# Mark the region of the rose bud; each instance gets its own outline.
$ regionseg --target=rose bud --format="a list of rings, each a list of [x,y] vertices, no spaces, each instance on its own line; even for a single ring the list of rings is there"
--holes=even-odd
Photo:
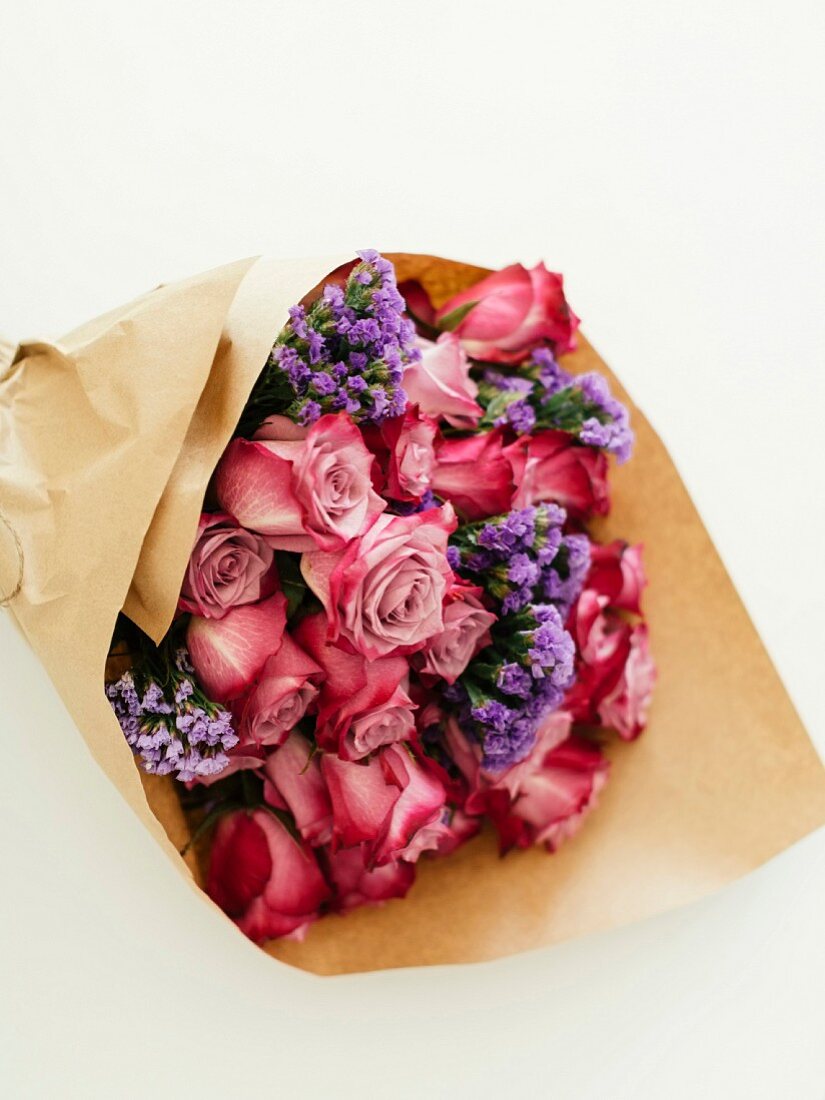
[[[308,706],[317,695],[317,683],[322,675],[322,670],[295,642],[288,634],[284,632],[279,650],[267,659],[256,683],[244,700],[234,708],[238,717],[237,729],[243,745],[276,746],[282,744],[303,716]]]
[[[449,299],[436,313],[435,323],[456,333],[470,356],[483,361],[516,364],[524,360],[533,348],[548,340],[559,354],[575,349],[575,334],[579,321],[565,299],[562,276],[548,271],[542,262],[529,270],[516,264],[494,273]]]
[[[586,815],[595,805],[597,798],[607,779],[609,764],[598,749],[590,743],[574,735],[548,751],[540,737],[529,757],[518,766],[518,772],[505,789],[502,785],[488,792],[487,807],[498,832],[503,853],[515,846],[523,848],[543,842],[549,850],[554,850],[579,829]]]
[[[465,669],[472,658],[491,641],[489,629],[496,620],[497,616],[485,608],[480,599],[481,588],[457,584],[451,589],[444,607],[444,630],[429,640],[423,651],[413,659],[421,674],[445,680],[449,684],[453,684]]]
[[[559,431],[541,431],[532,437],[521,439],[504,449],[512,466],[514,479],[518,488],[512,507],[523,508],[539,502],[555,502],[566,508],[570,514],[581,518],[606,514],[609,509],[609,500],[607,478],[608,467],[606,455],[599,450],[578,444],[570,433]]]
[[[418,341],[423,357],[405,368],[403,383],[409,403],[417,405],[426,416],[447,421],[453,427],[461,429],[474,429],[484,413],[477,402],[478,386],[469,374],[470,365],[459,338],[454,333],[443,333],[435,344],[427,340]]]
[[[316,552],[302,555],[301,569],[306,582],[320,600],[328,617],[330,641],[340,639],[370,660],[389,655],[413,652],[443,629],[443,600],[452,581],[452,572],[446,558],[447,537],[455,529],[455,516],[448,506],[408,516],[380,515],[366,532],[336,553]]]
[[[310,923],[319,916],[319,908],[329,897],[330,892],[311,849],[294,838],[277,817],[268,810],[257,809],[253,811],[237,811],[222,818],[216,828],[211,850],[207,886],[208,894],[238,925],[245,934],[258,943],[279,936],[302,940]]]
[[[250,688],[269,657],[280,648],[286,624],[286,598],[279,592],[263,602],[233,608],[221,619],[209,619],[192,616],[187,631],[187,646],[195,672],[209,698],[217,702],[225,702],[236,698]]]
[[[295,824],[302,837],[313,846],[327,843],[332,837],[332,809],[326,786],[322,776],[318,757],[308,739],[295,730],[282,745],[268,756],[264,768],[264,797],[269,804],[276,808],[289,811],[295,819]]]
[[[334,852],[330,849],[324,850],[328,876],[334,890],[331,906],[335,911],[346,912],[365,904],[379,905],[392,898],[404,898],[412,885],[415,877],[415,864],[401,860],[370,869],[366,866],[362,847],[340,848]]]
[[[271,417],[262,431],[266,438],[252,441],[236,438],[228,447],[217,470],[214,482],[221,507],[245,527],[266,536],[271,547],[298,552],[320,548],[332,550],[358,535],[387,505],[372,489],[370,473],[373,459],[357,427],[344,412],[323,416],[308,430],[284,425],[282,417]]]
[[[274,553],[261,536],[239,527],[231,517],[222,513],[211,514],[203,513],[200,519],[197,536],[183,583],[179,603],[180,610],[210,618],[222,618],[232,607],[255,602],[272,593],[278,584],[273,566]]]
[[[441,819],[445,806],[445,788],[437,776],[403,747],[392,745],[380,750],[363,763],[350,763],[330,754],[322,756],[321,767],[332,801],[334,834],[337,844],[347,848],[364,843],[366,847],[367,866],[379,866],[400,858],[416,861],[422,847],[415,843],[416,833]]]
[[[510,510],[516,491],[513,466],[507,451],[503,446],[501,429],[494,430],[463,438],[442,440],[436,447],[436,463],[432,483],[433,490],[438,496],[451,502],[463,520],[470,521],[504,513]]]

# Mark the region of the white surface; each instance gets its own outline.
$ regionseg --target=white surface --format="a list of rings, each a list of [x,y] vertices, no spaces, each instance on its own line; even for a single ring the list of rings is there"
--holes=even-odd
[[[567,275],[570,297],[592,337],[663,434],[820,750],[825,749],[821,625],[825,612],[822,578],[825,243],[817,193],[823,181],[822,4],[797,2],[489,3],[62,3],[17,1],[0,14],[3,168],[0,178],[0,330],[9,335],[55,334],[159,282],[253,252],[293,255],[369,246],[436,252],[493,264],[542,257]],[[2,905],[0,909],[0,1092],[9,1097],[214,1097],[255,1093],[282,1096],[500,1097],[820,1100],[825,1094],[825,835],[821,832],[746,880],[699,905],[629,929],[493,965],[317,980],[269,961],[198,904],[92,762],[61,706],[6,615],[0,615]]]

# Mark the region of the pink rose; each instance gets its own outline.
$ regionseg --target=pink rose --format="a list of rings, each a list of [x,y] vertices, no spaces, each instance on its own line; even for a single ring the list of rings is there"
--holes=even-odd
[[[368,659],[414,651],[443,629],[443,599],[452,582],[452,572],[446,559],[447,539],[456,524],[451,507],[446,506],[408,516],[380,515],[365,533],[337,553],[319,552],[303,554],[301,569],[307,583],[322,603],[327,614],[331,641],[341,638]]]
[[[322,670],[295,642],[288,634],[284,632],[279,648],[266,661],[256,683],[244,700],[234,708],[238,719],[236,726],[243,746],[276,746],[282,744],[303,716],[318,691],[316,684],[322,675]]]
[[[323,671],[316,723],[316,739],[321,747],[348,760],[359,760],[381,745],[411,738],[414,731],[413,704],[407,693],[409,665],[404,658],[391,656],[369,661],[360,654],[349,653],[328,640],[328,622],[324,613],[303,618],[297,628],[296,637]]]
[[[263,602],[233,608],[221,619],[210,619],[192,616],[187,631],[187,645],[196,674],[209,698],[217,702],[225,702],[235,699],[249,689],[264,666],[268,658],[280,648],[286,624],[286,598],[279,592]]]
[[[511,507],[516,491],[513,466],[502,441],[502,430],[498,429],[463,438],[442,440],[436,448],[436,465],[432,482],[433,491],[440,497],[451,502],[463,520],[472,521],[507,512]]]
[[[200,519],[197,536],[183,583],[179,603],[180,610],[210,618],[220,618],[233,607],[254,602],[271,593],[277,585],[273,564],[274,556],[272,548],[258,535],[239,527],[228,515],[203,513]]]
[[[641,613],[640,602],[641,592],[647,583],[641,559],[642,545],[631,546],[618,540],[606,545],[591,544],[591,565],[586,586],[609,598],[610,606],[637,614]]]
[[[489,630],[497,616],[485,608],[480,600],[481,588],[464,585],[455,585],[451,590],[444,608],[444,630],[429,640],[416,662],[421,673],[445,680],[452,685],[465,669],[472,658],[491,641]]]
[[[370,473],[373,460],[355,423],[344,413],[323,416],[298,439],[301,429],[280,417],[270,417],[256,441],[235,439],[228,447],[216,472],[216,492],[222,508],[247,528],[263,534],[274,548],[298,552],[320,548],[331,551],[357,536],[385,507],[385,502],[373,491]]]
[[[542,263],[528,270],[518,263],[495,273],[454,296],[436,312],[435,324],[447,326],[458,335],[469,355],[483,361],[515,364],[524,360],[533,348],[546,341],[551,342],[558,354],[575,349],[575,334],[579,321],[565,300],[562,276],[548,271]]]
[[[609,764],[596,746],[575,735],[547,750],[540,737],[534,750],[522,764],[517,779],[508,790],[499,788],[489,793],[487,801],[488,810],[499,834],[502,850],[544,843],[549,850],[555,850],[561,842],[575,834],[594,805],[607,779]]]
[[[309,740],[295,730],[276,751],[269,754],[264,767],[264,797],[271,806],[291,813],[302,837],[313,846],[329,843],[332,835],[332,809],[325,782],[322,776],[318,756]]]
[[[404,416],[385,422],[382,428],[390,448],[385,491],[393,500],[418,501],[430,487],[435,460],[434,445],[437,429],[435,421],[428,417],[422,417],[416,408],[408,407]]]
[[[615,731],[623,740],[633,740],[645,729],[654,686],[656,681],[656,668],[649,650],[647,626],[642,623],[634,626],[630,633],[628,654],[620,676],[613,688],[598,703],[598,715],[602,725]]]
[[[422,359],[406,367],[403,378],[403,384],[409,403],[418,405],[422,412],[431,417],[443,419],[457,429],[474,429],[484,413],[477,402],[478,386],[469,373],[470,365],[458,336],[452,333],[443,333],[436,343],[423,339],[419,341],[422,352]]]
[[[362,847],[330,850],[326,852],[328,875],[334,890],[332,908],[340,912],[346,912],[366,904],[379,905],[388,900],[406,896],[415,879],[415,866],[407,861],[390,862],[379,867],[367,868]]]
[[[577,443],[569,433],[558,431],[543,431],[530,438],[523,438],[506,448],[505,452],[512,465],[515,481],[518,487],[512,507],[522,508],[541,502],[555,502],[566,508],[571,515],[586,518],[592,515],[605,515],[609,509],[607,474],[607,458],[603,452]]]
[[[380,750],[363,763],[348,762],[328,753],[322,757],[321,768],[328,787],[333,809],[333,829],[336,843],[342,847],[365,844],[367,866],[379,866],[400,858],[415,861],[421,851],[415,842],[417,832],[441,819],[445,806],[445,788],[437,776],[403,747],[391,745]]]
[[[258,943],[279,936],[302,940],[310,923],[318,917],[320,906],[329,898],[330,892],[311,849],[294,838],[274,814],[264,808],[249,812],[238,811],[222,818],[216,828],[210,855],[207,891],[214,901],[234,920],[245,934]]]

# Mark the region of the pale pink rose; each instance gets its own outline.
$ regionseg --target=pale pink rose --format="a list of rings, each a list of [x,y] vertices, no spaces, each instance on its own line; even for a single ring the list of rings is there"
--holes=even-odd
[[[323,754],[321,769],[327,784],[333,808],[333,830],[336,842],[345,847],[364,844],[367,866],[379,866],[400,858],[416,861],[420,852],[415,840],[417,832],[438,821],[444,813],[446,791],[442,783],[426,762],[412,757],[404,747],[391,745],[381,749],[364,762],[347,762],[331,754]]]
[[[328,843],[332,836],[332,810],[326,786],[321,773],[318,756],[309,740],[294,730],[285,742],[275,751],[268,755],[264,768],[264,798],[273,807],[290,812],[302,837],[313,846]]]
[[[329,878],[334,890],[332,908],[339,912],[347,912],[364,904],[379,905],[392,898],[403,898],[412,886],[415,876],[415,868],[412,863],[405,861],[388,862],[382,866],[370,869],[366,866],[364,852],[360,846],[333,851],[331,847],[325,852]]]
[[[451,591],[444,608],[444,630],[430,640],[416,661],[422,673],[443,679],[452,685],[465,669],[472,658],[485,646],[491,643],[489,629],[496,620],[496,615],[485,608],[480,599],[481,589],[457,584]]]
[[[551,342],[559,354],[576,348],[575,334],[579,321],[568,305],[564,293],[562,276],[548,271],[542,262],[530,270],[517,263],[494,273],[451,298],[437,310],[435,323],[449,328],[459,336],[470,357],[484,361],[515,364],[524,360],[532,349],[546,341]]]
[[[238,720],[236,726],[243,746],[276,746],[282,744],[303,716],[318,692],[316,684],[322,676],[322,670],[295,642],[288,634],[284,632],[279,649],[268,658],[254,686],[240,705],[235,708]]]
[[[262,537],[238,526],[230,516],[222,513],[202,513],[196,540],[189,562],[179,598],[179,609],[208,618],[222,618],[232,607],[255,602],[275,589],[277,582],[273,566],[274,552]]]
[[[512,502],[512,508],[524,508],[536,503],[553,502],[563,506],[573,515],[586,518],[592,515],[604,515],[610,510],[607,477],[608,466],[606,456],[602,451],[578,444],[571,434],[561,431],[539,431],[534,437],[522,438],[505,448],[505,453],[512,466],[514,479],[518,488]]]
[[[217,702],[226,702],[235,699],[249,689],[263,668],[268,658],[280,648],[286,624],[286,600],[282,592],[278,592],[268,599],[257,603],[234,608],[221,619],[210,619],[194,616],[190,619],[187,632],[187,647],[197,676],[209,698]]]
[[[408,516],[380,515],[365,533],[337,553],[316,552],[303,554],[301,569],[308,585],[322,602],[329,621],[330,640],[341,638],[368,659],[414,651],[443,629],[443,600],[452,582],[452,572],[446,559],[447,537],[456,526],[452,508],[446,506]]]
[[[357,536],[386,505],[372,487],[370,472],[373,460],[355,423],[344,413],[322,416],[301,438],[278,417],[269,418],[263,433],[267,437],[249,441],[237,438],[229,446],[216,472],[215,488],[221,507],[246,528],[264,534],[273,548],[298,552],[320,548],[330,551]]]
[[[315,736],[320,747],[350,760],[359,759],[381,744],[410,738],[413,727],[413,705],[407,693],[409,667],[406,658],[392,656],[369,661],[360,654],[348,652],[328,639],[328,621],[323,613],[304,617],[296,628],[296,638],[324,673],[318,698]]]
[[[435,343],[422,339],[418,342],[422,352],[422,359],[406,367],[403,378],[403,384],[409,403],[418,405],[422,412],[429,416],[442,419],[458,429],[474,429],[484,413],[477,402],[478,386],[469,374],[470,365],[459,338],[454,333],[443,333]]]
[[[320,906],[329,899],[330,893],[311,848],[294,838],[273,812],[266,809],[256,809],[251,811],[241,810],[222,817],[216,828],[211,848],[207,887],[208,894],[238,925],[247,936],[258,943],[280,936],[302,940],[309,926],[319,915]]]

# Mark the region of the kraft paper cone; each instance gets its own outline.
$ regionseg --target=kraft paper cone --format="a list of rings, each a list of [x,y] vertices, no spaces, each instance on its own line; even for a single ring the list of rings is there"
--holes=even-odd
[[[305,969],[330,974],[411,965],[465,962],[494,958],[646,917],[696,899],[753,868],[825,822],[825,772],[660,440],[588,342],[564,362],[571,371],[599,369],[630,408],[638,443],[632,462],[612,472],[613,514],[592,528],[597,537],[643,541],[649,578],[644,605],[660,675],[647,732],[635,744],[613,743],[611,779],[582,831],[552,856],[539,849],[498,857],[493,835],[484,834],[447,859],[420,861],[417,883],[405,900],[318,921],[302,944],[280,940],[267,946],[270,955]],[[245,261],[154,292],[53,344],[24,345],[0,382],[0,507],[24,553],[23,583],[10,605],[102,768],[187,877],[178,851],[190,836],[173,781],[144,777],[146,790],[103,693],[103,673],[113,626],[120,607],[156,639],[170,623],[208,479],[291,305],[341,262],[340,258],[296,263]],[[397,255],[398,279],[419,278],[438,302],[486,274],[486,270],[431,257]],[[0,579],[17,576],[18,560],[10,538],[0,538]]]

